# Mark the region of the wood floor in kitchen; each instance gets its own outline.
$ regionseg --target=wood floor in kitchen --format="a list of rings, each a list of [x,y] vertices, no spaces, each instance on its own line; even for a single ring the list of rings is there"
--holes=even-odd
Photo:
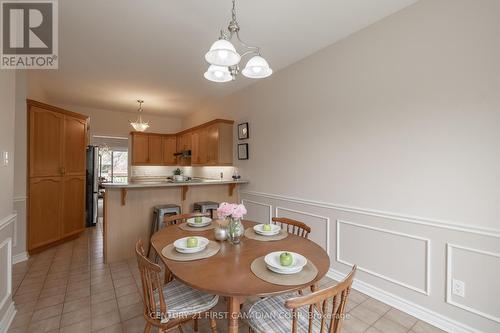
[[[88,229],[77,239],[33,256],[27,261],[14,265],[13,288],[15,305],[17,312],[10,329],[9,333],[34,332],[40,333],[49,332],[129,332],[138,333],[143,332],[145,322],[142,315],[142,305],[140,287],[140,279],[135,259],[108,265],[103,263],[103,249],[102,226]],[[360,332],[377,333],[433,333],[442,331],[365,295],[353,290],[348,305],[350,316],[344,323],[343,332],[354,333]],[[210,332],[207,320],[200,320],[198,332]],[[227,322],[224,320],[218,320],[218,332],[227,332]],[[216,309],[223,311],[227,308],[222,297]],[[194,332],[192,325],[189,323],[183,326],[183,332]],[[325,277],[321,282],[322,287],[336,282]],[[248,332],[248,326],[240,322],[240,332]]]

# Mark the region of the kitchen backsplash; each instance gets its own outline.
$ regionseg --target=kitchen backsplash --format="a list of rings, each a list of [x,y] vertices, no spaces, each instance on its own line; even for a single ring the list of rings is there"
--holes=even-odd
[[[208,178],[213,179],[221,179],[221,171],[223,174],[223,180],[231,180],[235,167],[206,166],[204,167],[179,167],[182,170],[184,175],[192,177]],[[164,177],[171,176],[174,170],[179,168],[175,166],[131,166],[131,178],[145,178],[150,177],[154,178],[159,177]]]

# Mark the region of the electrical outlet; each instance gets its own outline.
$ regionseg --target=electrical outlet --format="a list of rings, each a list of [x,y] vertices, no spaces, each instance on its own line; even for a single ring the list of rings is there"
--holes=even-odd
[[[459,280],[453,279],[452,282],[452,292],[453,294],[461,297],[465,297],[465,282]]]

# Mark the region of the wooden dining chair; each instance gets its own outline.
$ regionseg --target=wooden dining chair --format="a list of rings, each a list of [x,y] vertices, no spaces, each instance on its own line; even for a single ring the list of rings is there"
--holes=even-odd
[[[210,213],[200,213],[196,212],[198,213],[193,213],[179,214],[167,216],[164,217],[163,222],[166,226],[180,224],[186,221],[187,219],[201,216],[204,217],[210,217]]]
[[[340,333],[343,320],[346,316],[346,306],[351,287],[356,270],[356,265],[351,271],[344,280],[333,286],[312,293],[304,296],[296,297],[292,294],[287,294],[263,299],[258,301],[248,309],[247,315],[250,333],[287,332],[296,333],[300,332],[319,333]]]
[[[273,223],[279,225],[282,229],[286,229],[287,232],[294,234],[301,237],[308,238],[309,233],[311,232],[311,228],[306,224],[302,222],[295,220],[287,218],[273,217],[272,219]]]
[[[213,333],[217,333],[215,317],[212,313],[213,309],[218,302],[218,296],[207,294],[192,288],[176,280],[163,284],[160,277],[161,271],[160,266],[152,262],[146,257],[142,242],[140,239],[136,244],[136,253],[138,265],[141,277],[143,295],[144,313],[144,317],[146,321],[144,332],[149,333],[152,327],[157,327],[160,333],[176,328],[182,333],[182,329],[181,324],[204,317],[209,318],[211,331]]]

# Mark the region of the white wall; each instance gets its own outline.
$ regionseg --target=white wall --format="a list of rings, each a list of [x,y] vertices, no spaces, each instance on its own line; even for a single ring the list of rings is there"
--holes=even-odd
[[[8,327],[15,314],[15,309],[12,300],[12,256],[13,236],[16,217],[13,208],[14,166],[14,144],[15,104],[15,71],[9,70],[0,70],[0,123],[3,127],[0,131],[0,153],[8,152],[10,161],[6,167],[0,160],[0,182],[1,186],[0,197],[0,298],[0,332],[4,332]]]
[[[184,128],[218,117],[234,119],[237,123],[248,121],[250,126],[250,160],[234,162],[243,177],[251,181],[242,192],[242,197],[251,210],[250,217],[266,220],[272,216],[292,216],[312,224],[315,231],[312,237],[330,251],[333,275],[339,276],[348,271],[348,263],[359,262],[358,288],[449,330],[500,332],[500,306],[489,299],[480,286],[488,286],[489,295],[500,295],[500,288],[493,278],[500,275],[500,258],[479,252],[465,255],[464,251],[453,251],[447,263],[447,242],[498,255],[500,251],[500,229],[498,225],[500,194],[500,130],[500,38],[500,2],[493,0],[422,0],[416,4],[281,71],[270,77],[217,102],[207,105],[185,119]],[[464,280],[468,291],[465,298],[452,297],[445,301],[448,278]],[[490,266],[487,274],[462,268],[479,257]]]

